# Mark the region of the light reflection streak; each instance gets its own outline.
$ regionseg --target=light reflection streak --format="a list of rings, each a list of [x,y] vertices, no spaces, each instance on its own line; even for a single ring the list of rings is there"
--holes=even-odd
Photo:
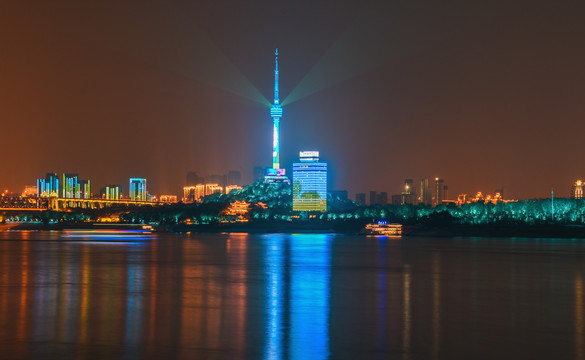
[[[585,360],[584,329],[585,325],[583,311],[583,286],[582,275],[578,273],[575,279],[575,345],[576,359],[581,360]]]
[[[435,252],[432,257],[433,267],[433,317],[432,321],[433,333],[433,359],[439,359],[440,335],[440,316],[441,318],[440,309],[440,280],[440,261],[439,254]]]
[[[405,265],[403,272],[403,342],[402,346],[403,358],[406,360],[410,358],[410,347],[411,325],[411,313],[410,306],[411,308],[410,289],[410,282],[411,272],[410,265]]]
[[[89,300],[90,282],[90,278],[89,249],[87,244],[82,247],[82,261],[81,268],[82,272],[81,277],[81,285],[82,289],[81,291],[80,324],[80,330],[79,334],[80,342],[86,343],[88,338],[88,327],[89,323],[88,320]]]
[[[326,359],[329,355],[329,293],[330,271],[330,235],[295,235],[291,237],[291,298],[290,302],[291,324],[291,339],[290,343],[291,359]]]
[[[266,250],[265,258],[266,264],[265,273],[268,279],[268,285],[266,293],[268,306],[266,310],[267,311],[266,332],[267,339],[264,351],[264,359],[269,360],[273,360],[282,359],[283,337],[282,330],[284,326],[283,322],[284,304],[284,294],[283,290],[284,280],[283,270],[284,254],[284,238],[280,235],[272,235],[267,237],[264,246]]]

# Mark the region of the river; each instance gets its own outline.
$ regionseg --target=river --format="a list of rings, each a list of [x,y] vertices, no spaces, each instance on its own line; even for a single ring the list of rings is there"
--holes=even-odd
[[[370,359],[585,359],[585,240],[558,239],[468,238],[394,238],[320,234],[127,234],[123,232],[8,232],[0,232],[0,358],[8,359]]]

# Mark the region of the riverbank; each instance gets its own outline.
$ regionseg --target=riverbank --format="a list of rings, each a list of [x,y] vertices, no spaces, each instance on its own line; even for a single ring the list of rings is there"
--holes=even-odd
[[[403,226],[403,237],[488,237],[553,238],[585,238],[585,225],[562,225],[550,224],[528,225],[504,225],[500,224],[482,225],[465,225],[455,224],[439,227],[430,227],[417,224]],[[264,222],[260,221],[248,223],[223,223],[188,225],[184,224],[162,225],[153,225],[154,230],[159,232],[180,233],[196,232],[201,233],[218,233],[222,232],[259,234],[264,233],[325,233],[358,234],[365,225],[366,221],[298,221]],[[0,224],[0,231],[61,231],[67,229],[86,229],[90,230],[105,229],[121,229],[138,228],[144,226],[140,224],[73,222],[69,223],[44,224],[40,223],[10,223]]]

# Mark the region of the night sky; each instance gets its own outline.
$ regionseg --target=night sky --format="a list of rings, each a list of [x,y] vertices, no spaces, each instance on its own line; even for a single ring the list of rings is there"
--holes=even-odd
[[[180,195],[189,169],[204,175],[240,170],[244,181],[251,182],[253,165],[271,166],[271,123],[268,101],[272,101],[274,48],[279,46],[281,90],[285,113],[281,121],[281,162],[288,170],[301,150],[320,150],[322,159],[329,162],[332,189],[347,189],[351,194],[373,190],[398,194],[406,177],[418,183],[423,176],[445,178],[451,200],[459,193],[491,192],[503,186],[506,198],[549,197],[553,186],[557,197],[568,197],[572,181],[584,177],[585,91],[585,6],[583,1],[386,1],[382,2],[300,1],[217,1],[163,2],[42,1],[0,5],[0,119],[2,126],[0,187],[19,192],[47,172],[73,172],[92,180],[93,193],[106,184],[128,184],[128,177],[146,177],[151,193]]]

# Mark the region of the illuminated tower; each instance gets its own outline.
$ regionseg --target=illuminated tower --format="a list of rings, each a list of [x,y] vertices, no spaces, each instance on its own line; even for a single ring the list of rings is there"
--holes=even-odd
[[[280,168],[280,157],[279,128],[280,119],[283,113],[282,107],[279,102],[279,80],[278,57],[278,49],[275,50],[275,69],[274,73],[275,77],[274,90],[274,101],[270,110],[270,114],[273,120],[273,137],[272,168],[267,169],[267,174],[264,180],[268,183],[275,182],[284,182],[289,183],[288,179],[285,175],[285,170]]]
[[[275,74],[274,97],[274,101],[273,105],[270,110],[271,117],[273,118],[273,169],[280,169],[279,156],[279,123],[283,113],[282,107],[279,103],[279,81],[278,58],[278,49],[276,49],[275,54]]]

